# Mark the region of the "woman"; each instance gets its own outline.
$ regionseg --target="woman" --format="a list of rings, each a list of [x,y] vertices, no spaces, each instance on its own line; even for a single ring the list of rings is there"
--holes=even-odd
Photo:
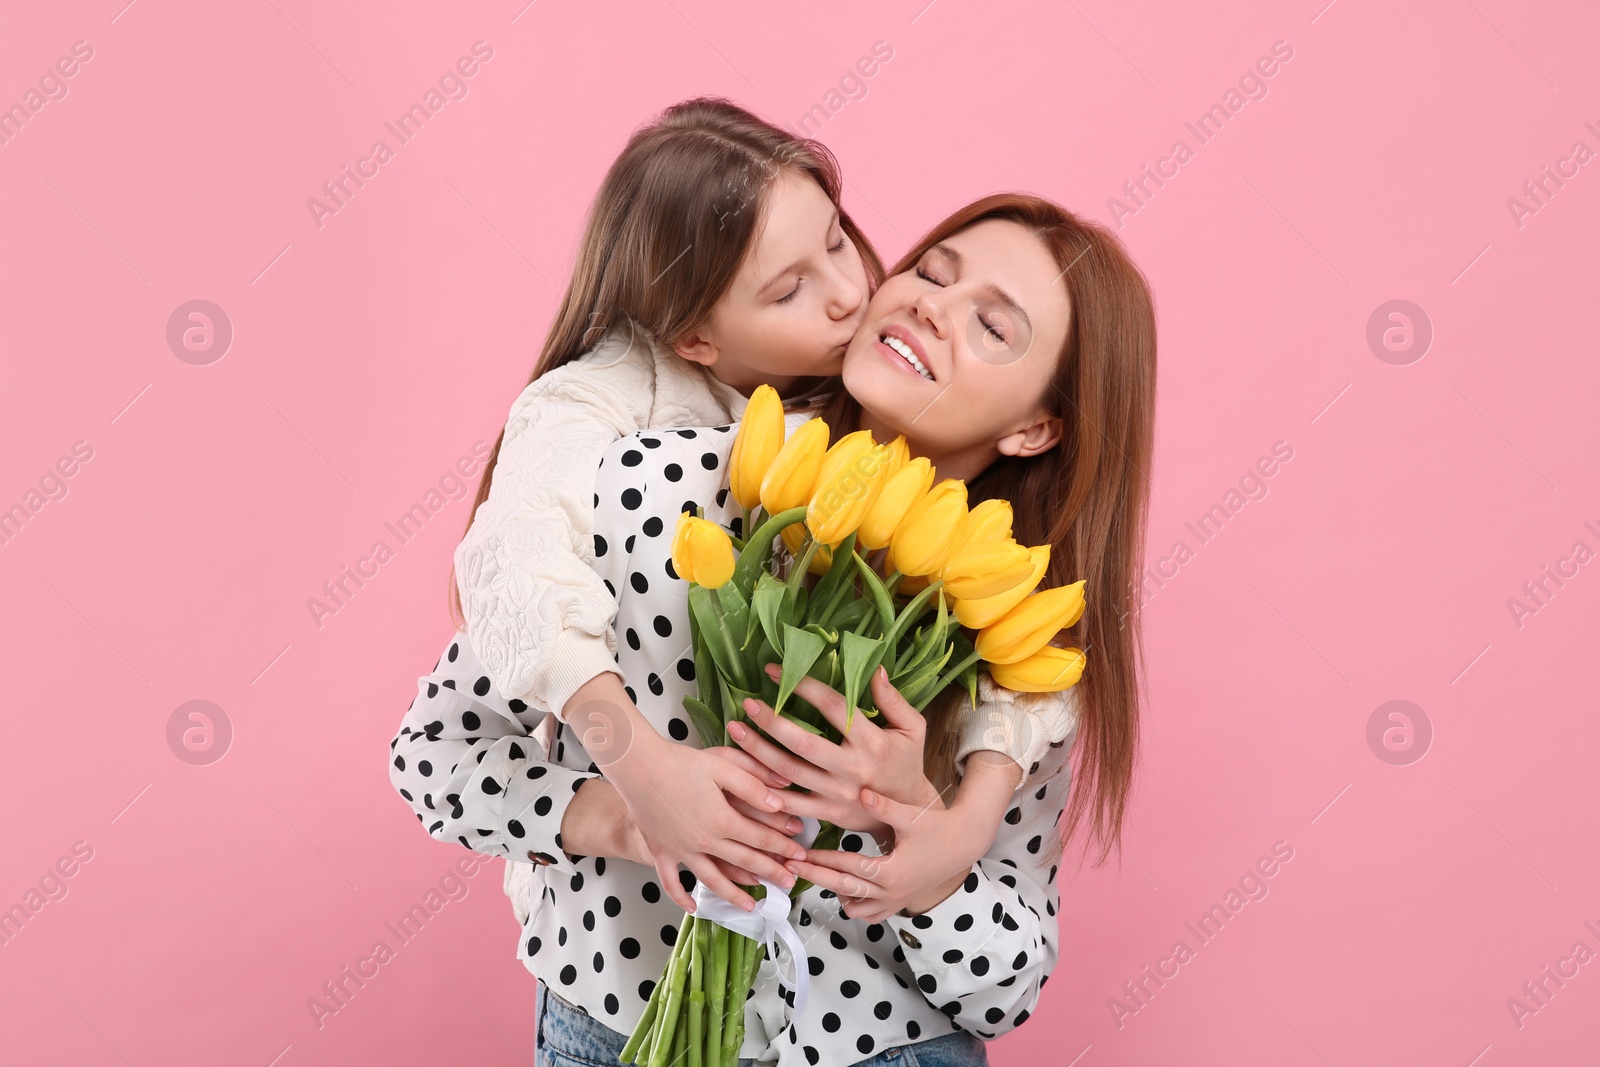
[[[839,893],[869,909],[879,899],[878,872],[890,866],[871,837],[847,833],[837,854],[811,853],[792,869],[817,883],[795,903],[811,988],[803,1011],[788,1019],[796,997],[785,981],[759,983],[748,1005],[744,1055],[759,1063],[891,1063],[910,1044],[919,1063],[984,1063],[981,1042],[1025,1022],[1056,959],[1058,822],[1065,810],[1069,835],[1087,811],[1104,858],[1119,834],[1137,729],[1133,627],[1124,628],[1143,528],[1153,401],[1154,317],[1143,281],[1111,235],[1040,199],[1012,196],[981,200],[935,228],[880,288],[845,358],[843,396],[826,413],[838,433],[864,425],[884,440],[899,431],[946,476],[966,477],[971,501],[1001,495],[1015,502],[1018,541],[1053,545],[1049,585],[1086,577],[1091,591],[1080,642],[1093,658],[1080,685],[1048,701],[1070,721],[1067,733],[1017,776],[1030,776],[986,848],[938,890],[876,923],[850,918]],[[596,555],[620,601],[618,660],[645,721],[612,715],[582,737],[559,725],[546,755],[527,737],[539,718],[498,697],[458,640],[426,679],[397,739],[394,780],[432,833],[494,855],[526,857],[538,866],[540,904],[525,926],[519,955],[542,980],[540,1045],[549,1062],[614,1062],[661,971],[682,914],[662,894],[618,794],[589,753],[646,764],[653,744],[691,736],[672,699],[692,678],[685,617],[649,616],[652,584],[667,585],[668,519],[686,502],[702,504],[709,518],[731,520],[715,497],[733,435],[726,428],[650,432],[619,442],[607,455],[596,512],[614,529],[636,514],[638,529]],[[978,748],[953,692],[928,709],[924,784],[941,795],[958,773],[958,757]],[[830,783],[806,796],[783,792],[784,811],[761,810],[759,795],[739,801],[775,829],[771,852],[789,856],[785,820],[846,796],[873,796],[821,758],[817,767],[788,766],[783,777]],[[922,814],[885,804],[880,815],[900,840],[955,817],[934,807]],[[1066,759],[1079,732],[1078,790],[1068,805]],[[654,499],[624,482],[648,466]],[[690,462],[665,462],[669,442]],[[636,596],[646,614],[627,625]],[[1007,697],[984,678],[987,700]]]

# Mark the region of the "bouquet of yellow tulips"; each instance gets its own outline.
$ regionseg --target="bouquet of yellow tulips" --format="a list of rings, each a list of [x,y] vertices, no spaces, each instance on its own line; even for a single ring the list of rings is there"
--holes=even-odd
[[[812,676],[841,692],[850,711],[846,731],[856,710],[876,717],[868,681],[881,664],[895,689],[919,711],[950,684],[962,683],[975,704],[980,662],[997,684],[1017,691],[1054,692],[1077,684],[1085,664],[1083,651],[1050,644],[1059,631],[1076,623],[1085,609],[1084,582],[1038,591],[1050,559],[1050,545],[1026,547],[1013,540],[1011,503],[993,498],[968,508],[966,485],[959,478],[938,481],[927,458],[911,458],[904,436],[882,445],[863,429],[829,444],[830,429],[820,417],[804,422],[787,440],[781,399],[769,386],[760,386],[749,401],[728,465],[731,493],[745,512],[742,543],[703,516],[681,514],[672,545],[673,570],[687,582],[698,695],[684,702],[705,746],[727,745],[727,724],[744,720],[743,701],[755,696],[804,729],[839,742],[838,733],[820,712],[792,693],[800,678]],[[623,1053],[622,1063],[716,1067],[737,1063],[745,1004],[763,953],[763,944],[693,914],[685,916],[668,965]],[[775,573],[771,557],[780,538],[792,557],[787,576]],[[814,847],[837,847],[838,829],[823,823]],[[763,669],[769,661],[782,664],[776,682]],[[789,893],[791,900],[811,884],[802,878]],[[751,894],[761,900],[770,890],[762,885]]]

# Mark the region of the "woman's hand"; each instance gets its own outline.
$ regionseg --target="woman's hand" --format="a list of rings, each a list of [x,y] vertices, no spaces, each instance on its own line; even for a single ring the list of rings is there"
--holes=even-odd
[[[982,851],[974,853],[975,841],[969,816],[958,807],[948,808],[935,796],[933,804],[923,807],[903,804],[863,788],[861,801],[893,830],[894,845],[889,855],[869,856],[847,851],[810,850],[807,860],[785,862],[790,871],[838,894],[846,918],[874,924],[903,910],[915,915],[931,909],[960,888]]]
[[[750,719],[776,741],[776,745],[739,723],[730,724],[729,733],[740,747],[768,770],[792,781],[809,792],[781,792],[786,812],[814,817],[839,827],[886,837],[890,829],[878,815],[860,805],[863,786],[903,803],[924,807],[939,801],[938,793],[922,771],[926,721],[889,682],[881,666],[870,681],[883,726],[857,710],[842,744],[836,744],[776,715],[766,703],[751,698],[743,704]],[[849,711],[841,694],[817,679],[804,677],[793,692],[813,705],[843,734]],[[766,668],[775,679],[782,673],[777,663]]]

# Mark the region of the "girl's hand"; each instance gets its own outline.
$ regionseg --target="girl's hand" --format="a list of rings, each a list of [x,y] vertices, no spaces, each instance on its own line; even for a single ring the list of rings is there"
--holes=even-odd
[[[623,858],[647,867],[654,866],[654,860],[648,844],[624,802],[621,832]],[[758,809],[737,798],[729,797],[729,803],[739,813],[791,837],[802,830],[800,819],[786,813]],[[703,750],[748,771],[776,788],[782,789],[790,784],[787,779],[775,774],[741,751],[723,746]],[[756,886],[761,880],[752,872],[714,856],[706,856],[731,881],[741,885]],[[780,862],[783,857],[772,857],[774,863]],[[614,784],[608,784],[614,790]]]
[[[904,909],[914,915],[931,909],[955,892],[969,875],[977,857],[972,852],[970,819],[958,807],[948,808],[936,797],[929,806],[906,805],[863,788],[862,801],[870,811],[877,812],[893,831],[894,845],[889,855],[865,856],[855,852],[811,850],[807,860],[785,862],[785,866],[798,875],[838,894],[846,918],[875,924]]]
[[[863,786],[901,802],[923,807],[939,801],[938,793],[922,771],[926,721],[892,686],[881,666],[870,681],[883,726],[857,710],[842,744],[836,744],[776,715],[766,703],[750,698],[743,704],[751,720],[772,737],[776,745],[739,723],[730,724],[729,732],[739,746],[768,770],[792,781],[809,792],[783,791],[784,810],[799,815],[808,815],[844,828],[886,837],[890,829],[876,813],[862,807],[860,800]],[[814,706],[843,734],[849,711],[841,694],[815,678],[801,678],[793,692]],[[776,679],[782,673],[778,664],[769,664],[766,671]]]
[[[687,912],[694,912],[693,900],[677,874],[681,862],[712,892],[749,912],[755,908],[755,900],[737,886],[730,872],[755,880],[756,874],[788,889],[795,879],[780,863],[779,857],[804,858],[805,850],[768,822],[754,817],[757,813],[781,817],[783,802],[762,779],[719,756],[668,740],[652,730],[634,738],[627,752],[601,768],[627,803],[636,848],[642,847],[641,863],[654,867],[664,891]]]
[[[788,795],[780,791],[791,784],[789,780],[771,771],[746,753],[738,749],[725,746],[717,746],[703,750],[748,771],[778,790],[780,798]],[[741,799],[729,796],[729,802],[735,810],[748,817],[773,828],[791,838],[801,832],[803,826],[800,819],[784,811],[775,812],[754,808]],[[754,873],[720,859],[713,859],[714,863],[733,881],[741,885],[756,886],[760,880]],[[783,857],[773,857],[774,862],[781,862]]]

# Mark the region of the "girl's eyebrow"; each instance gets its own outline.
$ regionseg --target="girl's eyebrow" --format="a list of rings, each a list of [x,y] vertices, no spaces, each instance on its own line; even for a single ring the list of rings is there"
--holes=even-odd
[[[1031,320],[1019,301],[1005,290],[993,282],[983,285],[983,289],[1002,303],[1020,319],[1022,323],[1031,329]],[[928,250],[944,255],[958,268],[962,265],[963,259],[960,253],[950,246],[941,243],[933,246]]]
[[[772,275],[757,291],[758,296],[765,292],[786,275],[795,270],[801,265],[801,261],[797,260]],[[828,230],[830,231],[841,222],[839,211],[835,209],[830,220]]]

